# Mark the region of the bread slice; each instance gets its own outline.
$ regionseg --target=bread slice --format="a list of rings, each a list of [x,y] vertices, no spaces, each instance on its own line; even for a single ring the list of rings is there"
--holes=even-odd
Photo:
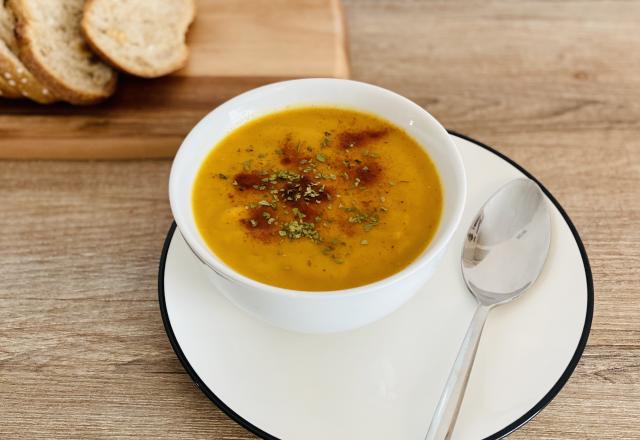
[[[12,64],[7,58],[7,53],[11,51],[8,45],[15,42],[14,30],[15,24],[13,17],[5,6],[5,0],[0,0],[0,97],[11,98],[19,98],[21,95],[12,72],[7,68]]]
[[[4,42],[0,38],[0,98],[20,98],[21,95],[17,87],[17,83],[13,77],[13,74],[6,67],[6,53],[9,51]]]
[[[18,98],[27,97],[35,101],[42,103],[50,103],[57,100],[44,85],[34,78],[32,74],[27,70],[17,56],[18,47],[14,32],[15,25],[15,21],[13,16],[5,5],[5,0],[0,0],[0,97],[13,98]]]
[[[82,21],[82,31],[89,44],[103,59],[115,67],[133,75],[150,78],[165,75],[181,68],[185,65],[188,57],[188,49],[185,43],[185,34],[195,15],[195,7],[192,0],[87,0]]]
[[[117,75],[115,71],[96,57],[86,44],[80,32],[80,23],[85,0],[9,0],[7,4],[16,17],[16,31],[21,60],[29,70],[57,96],[68,102],[76,104],[89,104],[101,101],[112,95],[115,90]]]
[[[7,1],[5,0],[0,0],[0,40],[2,40],[12,52],[17,53],[18,47],[14,31],[15,29],[15,19],[12,14],[8,9],[6,5]]]
[[[2,87],[2,97],[13,98],[19,98],[24,97],[43,104],[51,103],[59,100],[52,93],[52,92],[32,75],[3,41],[0,41],[0,75],[2,75],[4,83]]]

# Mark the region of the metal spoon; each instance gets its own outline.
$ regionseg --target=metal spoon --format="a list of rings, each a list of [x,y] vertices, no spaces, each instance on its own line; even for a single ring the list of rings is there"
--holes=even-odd
[[[526,291],[538,278],[547,257],[550,243],[550,219],[544,195],[535,182],[528,179],[517,179],[502,187],[482,207],[468,230],[462,253],[462,272],[466,285],[479,303],[466,334],[433,417],[425,440],[441,440],[450,438],[460,409],[482,331],[489,312],[493,307],[513,300]]]

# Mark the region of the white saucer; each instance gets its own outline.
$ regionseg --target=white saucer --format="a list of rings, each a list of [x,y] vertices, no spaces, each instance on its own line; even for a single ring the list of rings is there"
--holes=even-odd
[[[399,439],[422,440],[473,312],[474,300],[467,291],[460,274],[460,250],[464,234],[472,218],[484,201],[500,186],[513,178],[530,175],[510,160],[476,141],[452,134],[462,153],[468,178],[468,199],[462,224],[438,272],[416,296],[389,317],[358,330],[332,335],[307,335],[287,332],[257,321],[236,308],[211,286],[198,259],[192,254],[173,224],[165,243],[159,272],[159,300],[166,331],[178,357],[199,388],[231,418],[260,437],[271,439]],[[570,377],[586,345],[593,311],[593,285],[586,253],[574,226],[555,199],[545,190],[551,204],[552,240],[549,257],[543,273],[530,292],[514,302],[493,310],[488,319],[453,438],[458,439],[498,439],[526,423],[554,398]]]

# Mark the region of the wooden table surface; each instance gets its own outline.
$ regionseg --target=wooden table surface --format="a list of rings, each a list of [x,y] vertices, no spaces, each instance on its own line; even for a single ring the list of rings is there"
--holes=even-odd
[[[573,219],[585,243],[593,269],[596,303],[591,335],[584,356],[568,384],[542,413],[510,438],[517,439],[640,439],[640,92],[640,3],[631,1],[529,1],[447,2],[346,0],[354,78],[396,90],[428,108],[446,126],[496,147],[527,168],[551,190]],[[0,162],[0,394],[0,438],[179,438],[248,439],[253,437],[230,420],[196,389],[173,353],[162,326],[157,299],[157,265],[164,238],[171,221],[167,195],[168,161],[104,162],[7,162]],[[0,126],[0,136],[12,135]]]

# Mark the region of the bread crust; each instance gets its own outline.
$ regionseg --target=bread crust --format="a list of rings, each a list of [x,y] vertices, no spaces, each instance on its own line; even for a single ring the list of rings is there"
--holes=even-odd
[[[4,98],[13,99],[20,98],[21,96],[18,92],[14,91],[12,87],[5,81],[4,77],[0,78],[0,98]]]
[[[117,81],[117,75],[114,71],[109,81],[105,85],[99,93],[89,93],[77,87],[54,74],[38,56],[36,49],[37,42],[33,38],[31,34],[30,27],[33,23],[28,7],[23,0],[9,0],[8,5],[10,9],[16,17],[16,33],[20,50],[20,59],[36,78],[51,90],[53,94],[68,102],[79,105],[85,105],[97,103],[103,101],[114,93]]]
[[[14,36],[15,26],[15,21],[10,11],[6,9],[4,0],[0,0],[0,25],[4,30],[3,35],[0,35],[0,92],[0,96],[7,98],[28,98],[39,103],[46,104],[57,101],[57,98],[41,83],[32,75],[19,59],[17,54],[18,49],[16,40]]]
[[[117,60],[118,57],[105,48],[100,46],[97,36],[93,33],[93,29],[90,22],[90,15],[95,12],[93,10],[101,0],[87,0],[84,5],[83,16],[81,23],[81,31],[83,36],[93,51],[97,53],[104,61],[121,71],[137,76],[145,78],[155,78],[169,74],[185,67],[189,56],[189,49],[187,45],[183,44],[181,57],[171,64],[153,69],[153,68],[146,69],[132,64],[126,64]],[[195,16],[195,5],[194,0],[188,0],[188,6],[190,9],[187,22],[184,29],[185,35]]]
[[[6,78],[5,73],[13,74],[7,70],[6,66],[7,62],[3,53],[3,49],[1,46],[5,44],[0,40],[0,98],[7,98],[12,99],[19,98],[22,96],[16,86],[12,86],[8,79]]]
[[[0,74],[3,78],[3,97],[16,98],[28,98],[36,102],[43,104],[49,104],[58,100],[52,92],[32,75],[17,57],[10,50],[3,41],[0,40]]]

